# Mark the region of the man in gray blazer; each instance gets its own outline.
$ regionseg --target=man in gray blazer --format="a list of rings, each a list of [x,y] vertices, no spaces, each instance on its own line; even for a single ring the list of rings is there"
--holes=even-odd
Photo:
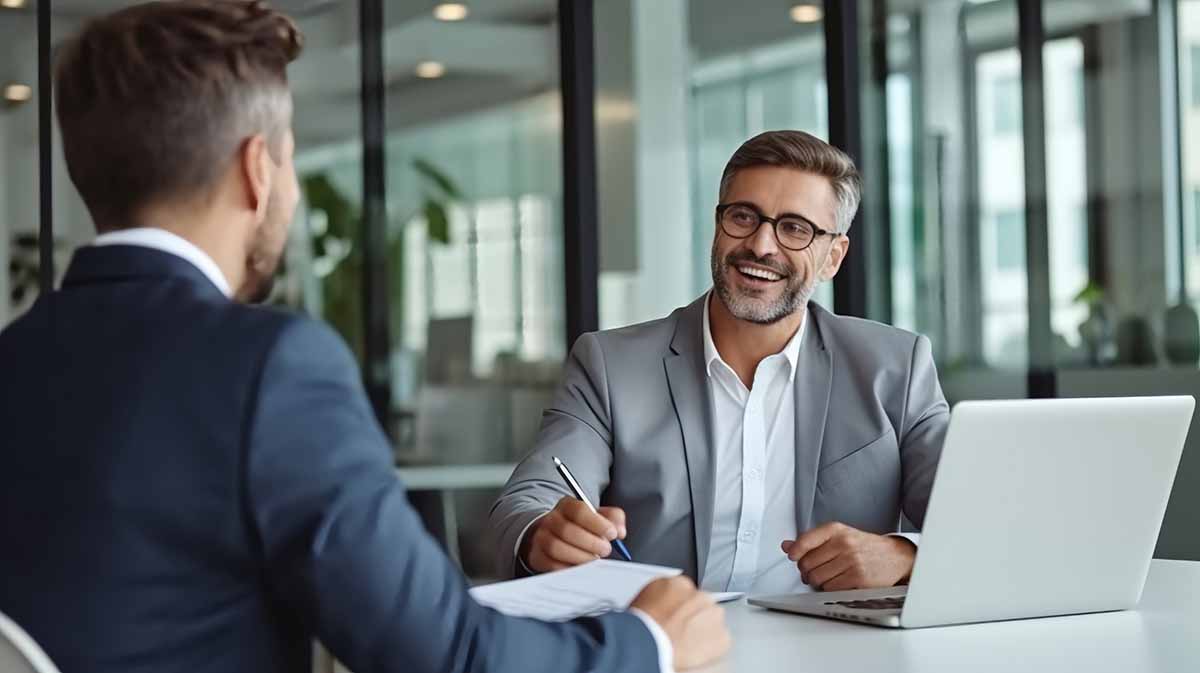
[[[501,575],[509,576],[553,570],[609,555],[612,540],[623,537],[636,561],[680,567],[707,590],[768,592],[868,588],[904,583],[911,571],[919,536],[898,534],[902,516],[921,527],[949,416],[926,338],[869,321],[838,316],[809,301],[818,283],[832,280],[849,249],[848,229],[859,202],[861,180],[850,157],[807,133],[767,132],[744,143],[729,161],[722,177],[712,253],[713,291],[664,318],[639,325],[585,335],[573,346],[554,405],[546,411],[537,445],[515,471],[491,513]],[[596,515],[572,496],[554,469],[555,455],[569,467],[589,498],[604,505]]]

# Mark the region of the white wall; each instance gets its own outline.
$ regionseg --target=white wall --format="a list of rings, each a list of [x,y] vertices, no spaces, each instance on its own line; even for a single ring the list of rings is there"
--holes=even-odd
[[[688,124],[688,88],[690,63],[687,0],[613,0],[598,8],[599,20],[612,31],[604,33],[607,51],[624,50],[599,59],[601,94],[598,100],[599,142],[611,144],[600,148],[600,223],[602,246],[600,289],[601,328],[608,328],[659,318],[694,298],[693,253]],[[632,37],[627,43],[621,32],[629,31]]]
[[[975,263],[959,252],[966,249],[963,234],[966,230],[967,205],[965,196],[968,192],[966,154],[968,143],[965,117],[966,101],[960,69],[965,60],[958,40],[945,38],[958,32],[959,0],[937,0],[926,3],[921,10],[922,30],[921,59],[932,70],[924,76],[922,96],[926,137],[916,140],[924,144],[936,135],[945,137],[942,182],[939,186],[936,179],[926,179],[926,203],[935,204],[941,199],[944,219],[939,221],[937,207],[925,208],[926,242],[944,241],[945,251],[934,244],[927,245],[919,264],[928,268],[939,269],[942,275],[944,324],[952,326],[970,325],[963,310],[967,304],[977,301],[964,281],[966,265]],[[950,329],[934,347],[948,361],[970,352],[972,336],[961,329]]]

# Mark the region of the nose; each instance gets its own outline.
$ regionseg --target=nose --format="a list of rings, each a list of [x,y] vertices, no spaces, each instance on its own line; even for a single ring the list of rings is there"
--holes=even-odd
[[[768,222],[763,222],[760,226],[750,237],[746,239],[746,245],[757,257],[763,258],[780,252],[775,232],[774,226]]]

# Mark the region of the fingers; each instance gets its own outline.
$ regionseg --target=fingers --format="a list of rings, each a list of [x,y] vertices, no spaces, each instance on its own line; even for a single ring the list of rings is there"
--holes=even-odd
[[[804,574],[803,580],[810,586],[826,591],[833,590],[827,587],[828,583],[842,575],[854,565],[845,556],[838,556],[824,564]]]
[[[550,537],[536,546],[549,559],[572,565],[580,565],[595,560],[598,555],[567,542],[557,537]]]
[[[673,616],[679,606],[689,599],[696,590],[690,579],[684,576],[661,578],[647,584],[633,601],[630,607],[636,607],[651,615],[659,624],[665,626],[669,618]]]
[[[617,529],[619,539],[624,539],[627,534],[625,513],[621,508],[605,506],[598,509],[599,514],[610,521]]]
[[[844,550],[844,545],[839,543],[839,540],[833,539],[806,554],[797,562],[797,566],[801,573],[803,578],[805,578],[816,569],[828,563],[838,557]]]
[[[788,557],[792,562],[797,562],[811,551],[819,547],[846,528],[843,524],[832,522],[812,529],[800,535],[788,549]]]
[[[561,517],[548,517],[548,521],[538,530],[544,530],[554,538],[595,556],[602,557],[608,556],[612,552],[611,544],[604,538],[590,531],[571,521]]]
[[[866,588],[862,583],[860,574],[852,565],[844,571],[824,583],[821,587],[821,591],[842,591]]]
[[[686,575],[656,580],[647,585],[630,606],[643,611],[658,623],[669,637],[674,647],[674,665],[677,670],[684,670],[709,663],[722,655],[730,648],[730,638],[724,620],[724,610],[717,605],[711,596],[697,590],[695,585]]]
[[[572,498],[562,498],[555,509],[561,513],[565,518],[592,533],[600,537],[610,541],[617,538],[619,532],[616,525],[608,519],[592,511],[582,501]]]
[[[679,618],[685,623],[710,609],[715,607],[716,603],[712,596],[706,592],[700,591],[693,591],[689,598],[680,606],[676,612]],[[689,586],[694,589],[694,585],[691,585],[689,579]]]
[[[710,663],[725,654],[731,646],[731,639],[725,623],[725,611],[708,596],[702,594],[697,598],[690,599],[680,611],[697,610],[686,617],[683,628],[684,636],[675,654],[676,670],[685,670]]]
[[[547,557],[538,549],[534,549],[529,556],[529,566],[539,572],[552,572],[565,569],[572,567],[572,565],[552,560]]]
[[[718,606],[712,605],[695,616],[687,626],[690,650],[682,657],[676,654],[677,670],[686,670],[711,663],[726,654],[731,647],[732,641],[725,622],[725,611]]]

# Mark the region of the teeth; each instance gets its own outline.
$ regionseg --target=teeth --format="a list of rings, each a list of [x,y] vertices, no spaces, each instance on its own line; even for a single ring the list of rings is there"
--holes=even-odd
[[[782,276],[778,274],[768,271],[752,267],[737,267],[740,272],[753,277],[771,281],[781,280]]]

